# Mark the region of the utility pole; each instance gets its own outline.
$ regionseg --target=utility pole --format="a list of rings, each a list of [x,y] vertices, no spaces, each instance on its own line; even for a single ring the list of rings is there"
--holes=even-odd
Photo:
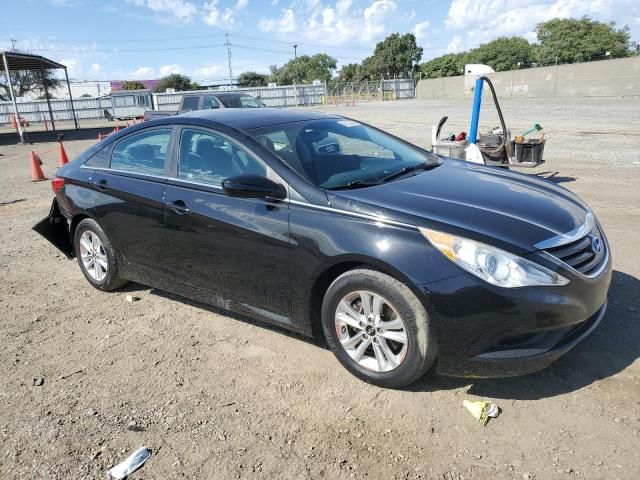
[[[229,81],[229,87],[231,88],[233,80],[232,74],[231,59],[231,53],[229,39],[229,34],[227,33],[225,34],[226,40],[225,44],[227,48],[228,58]]]
[[[295,71],[294,78],[294,88],[295,106],[298,106],[298,93],[297,89],[298,77],[297,53],[297,44],[295,44],[294,46],[293,44],[294,52],[294,67]]]

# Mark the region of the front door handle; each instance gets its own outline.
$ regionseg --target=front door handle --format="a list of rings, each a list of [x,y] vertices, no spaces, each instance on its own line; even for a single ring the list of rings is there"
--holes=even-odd
[[[167,205],[171,210],[180,215],[182,215],[186,214],[190,212],[190,210],[186,205],[184,201],[180,200],[176,200],[176,201],[168,203],[167,204]]]
[[[108,187],[107,182],[105,179],[101,179],[101,180],[94,182],[93,185],[98,189],[103,191]]]

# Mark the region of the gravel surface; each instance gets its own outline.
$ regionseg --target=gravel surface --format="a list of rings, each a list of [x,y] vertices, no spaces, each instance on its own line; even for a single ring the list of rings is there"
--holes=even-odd
[[[594,334],[547,370],[526,377],[492,380],[449,379],[430,374],[407,390],[393,392],[365,384],[346,373],[323,344],[134,283],[115,293],[100,293],[85,281],[76,262],[67,260],[29,228],[47,214],[52,196],[49,182],[29,182],[29,152],[51,150],[55,143],[0,147],[0,479],[105,478],[105,471],[143,445],[153,449],[153,457],[130,478],[149,479],[305,478],[458,479],[638,479],[640,475],[640,262],[637,245],[640,234],[640,100],[628,99],[503,100],[502,104],[508,125],[516,132],[540,122],[547,132],[546,164],[530,173],[551,178],[586,198],[605,228],[612,246],[615,268],[607,316]],[[376,125],[424,146],[429,146],[431,126],[444,114],[450,117],[444,131],[467,130],[471,102],[405,101],[326,108]],[[502,414],[483,428],[462,406],[463,399],[489,399],[501,406]],[[95,143],[95,139],[65,142],[70,158]],[[42,155],[45,173],[52,178],[58,161],[55,151]],[[495,117],[485,113],[482,129],[497,125]],[[127,295],[140,298],[128,303]]]

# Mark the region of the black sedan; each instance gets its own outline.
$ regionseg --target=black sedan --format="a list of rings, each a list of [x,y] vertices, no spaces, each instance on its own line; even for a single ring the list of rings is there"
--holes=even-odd
[[[340,362],[357,377],[380,386],[397,387],[411,383],[436,364],[439,373],[464,376],[501,376],[522,374],[542,369],[590,334],[604,316],[611,273],[611,255],[604,232],[588,206],[571,192],[545,180],[500,169],[439,157],[368,125],[345,118],[304,111],[259,109],[194,112],[137,125],[108,137],[59,170],[53,182],[55,197],[49,216],[34,227],[71,258],[75,256],[89,284],[107,292],[134,280],[309,335],[323,335]]]

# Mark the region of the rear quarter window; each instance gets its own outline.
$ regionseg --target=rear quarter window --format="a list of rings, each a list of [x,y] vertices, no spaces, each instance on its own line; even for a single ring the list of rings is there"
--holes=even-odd
[[[99,150],[95,153],[89,157],[89,158],[84,164],[85,166],[101,168],[108,168],[110,162],[109,147],[106,147]]]

